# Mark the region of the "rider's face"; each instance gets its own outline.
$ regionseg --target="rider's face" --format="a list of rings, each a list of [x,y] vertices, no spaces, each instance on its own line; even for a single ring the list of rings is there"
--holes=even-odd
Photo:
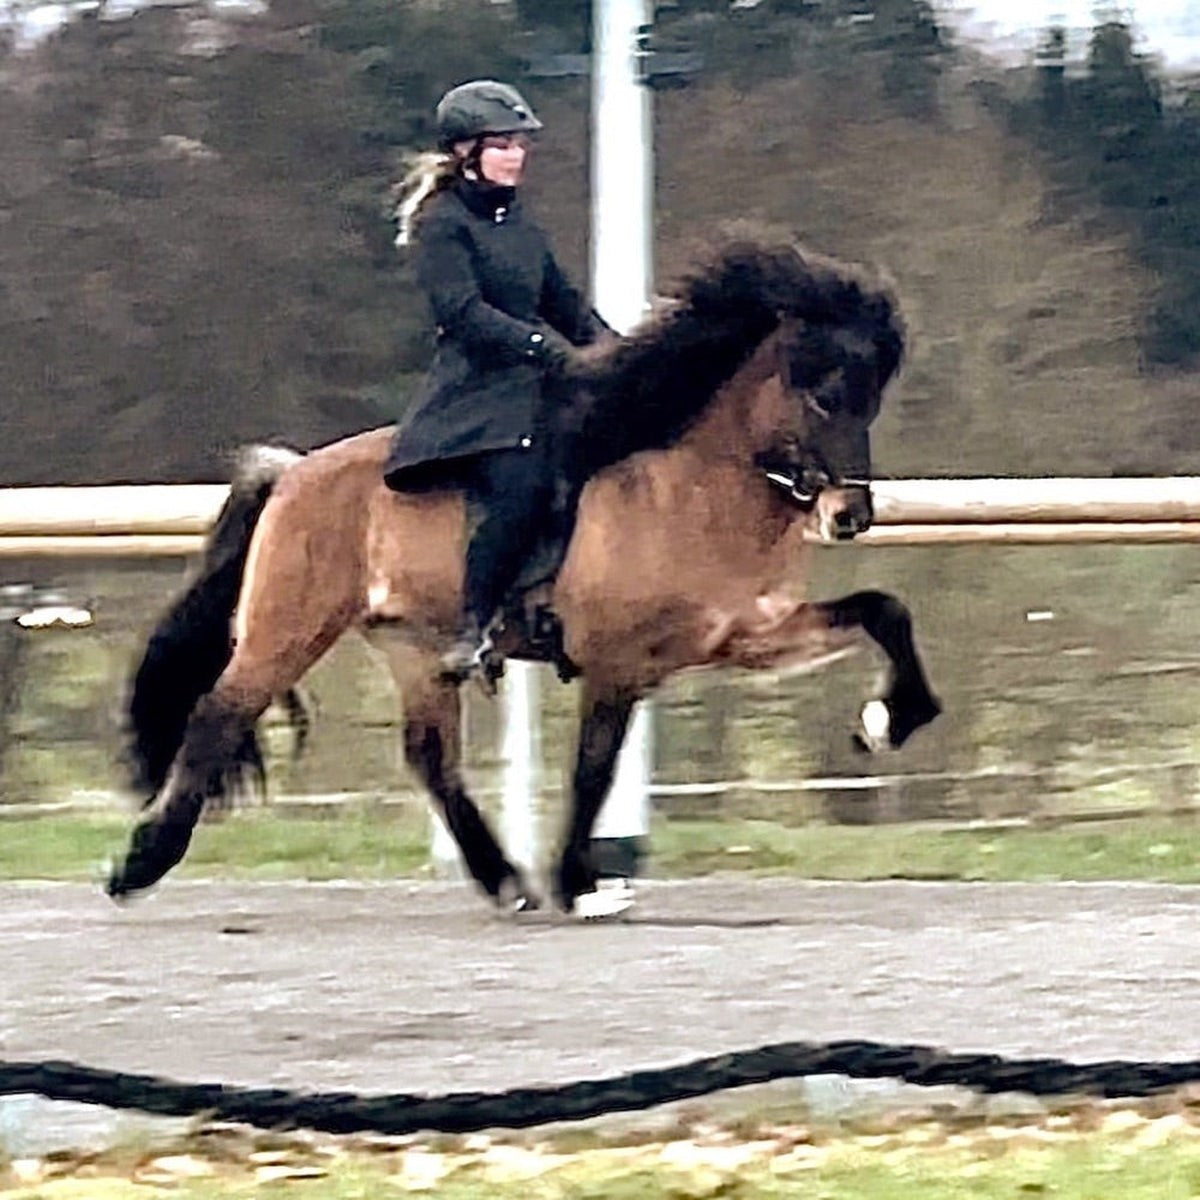
[[[517,186],[521,181],[531,143],[528,135],[520,133],[487,134],[481,141],[479,160],[480,173],[487,182],[502,186]]]

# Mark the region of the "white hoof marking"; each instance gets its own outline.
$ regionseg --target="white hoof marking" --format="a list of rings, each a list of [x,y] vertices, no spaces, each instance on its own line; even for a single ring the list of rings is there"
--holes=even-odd
[[[536,906],[531,897],[518,882],[510,877],[502,881],[496,898],[496,904],[502,916],[509,917],[515,917],[525,912],[534,910]]]
[[[597,890],[579,895],[574,901],[573,916],[584,921],[593,921],[607,919],[617,916],[629,909],[635,902],[635,891],[624,879],[615,881],[603,881]]]
[[[891,722],[889,710],[883,700],[873,699],[864,705],[860,715],[861,726],[866,744],[873,751],[887,748],[890,744],[889,735]]]

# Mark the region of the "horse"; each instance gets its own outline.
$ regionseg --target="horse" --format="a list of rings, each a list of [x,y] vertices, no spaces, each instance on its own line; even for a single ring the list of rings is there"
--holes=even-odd
[[[871,590],[820,602],[805,599],[815,542],[850,539],[871,524],[869,428],[904,354],[904,330],[892,285],[878,274],[786,242],[741,238],[726,243],[684,277],[673,297],[626,338],[582,352],[560,383],[574,413],[574,461],[582,483],[573,531],[551,588],[565,655],[581,678],[579,723],[566,826],[551,878],[552,898],[569,914],[604,909],[589,841],[635,704],[676,672],[698,668],[788,669],[822,664],[867,642],[880,648],[889,663],[879,695],[864,704],[855,741],[866,751],[898,747],[941,712],[915,646],[909,609],[890,594]],[[458,683],[439,674],[438,658],[454,634],[468,515],[457,490],[393,493],[380,478],[393,430],[386,427],[350,436],[302,455],[277,454],[235,478],[193,583],[169,609],[146,644],[129,706],[136,779],[149,796],[105,888],[117,900],[150,887],[183,858],[200,813],[263,768],[253,730],[270,703],[283,699],[296,714],[295,686],[347,631],[357,630],[386,658],[401,700],[404,756],[444,819],[478,888],[505,912],[536,908],[544,897],[505,854],[463,783]],[[496,638],[505,656],[546,659],[545,648],[514,618]]]

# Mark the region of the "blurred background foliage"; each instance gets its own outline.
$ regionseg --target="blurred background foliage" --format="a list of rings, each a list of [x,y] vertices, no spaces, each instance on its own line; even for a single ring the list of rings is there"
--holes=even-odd
[[[577,0],[280,0],[262,13],[185,3],[114,15],[92,8],[35,47],[0,56],[0,328],[4,349],[0,477],[7,483],[224,478],[228,450],[248,438],[275,438],[306,447],[393,417],[430,354],[426,313],[391,242],[387,192],[407,153],[431,143],[431,107],[447,85],[481,73],[514,79],[527,90],[549,126],[530,181],[533,201],[580,278],[587,258],[587,80],[556,71],[588,48],[588,5]],[[883,421],[879,469],[891,473],[1184,472],[1198,468],[1200,441],[1191,413],[1200,354],[1200,88],[1162,77],[1118,20],[1097,23],[1085,63],[1066,64],[1063,29],[1047,28],[1042,53],[1022,68],[1004,68],[956,45],[925,0],[677,0],[660,5],[651,45],[664,59],[686,53],[700,69],[656,77],[659,282],[666,288],[719,220],[749,216],[790,228],[822,249],[888,266],[906,303],[913,340],[909,368]]]
[[[130,8],[101,0],[31,47],[10,33],[0,57],[0,482],[12,484],[223,480],[231,451],[246,440],[274,439],[304,448],[393,419],[431,353],[427,314],[392,240],[388,193],[408,154],[432,143],[431,108],[448,85],[483,74],[517,81],[547,123],[528,189],[565,262],[581,280],[587,263],[588,84],[574,69],[589,47],[588,4],[577,0],[278,0],[269,6],[191,3]],[[654,26],[658,283],[666,290],[722,221],[741,217],[787,227],[818,249],[883,265],[895,276],[910,330],[910,357],[877,425],[876,466],[882,475],[1200,473],[1200,82],[1168,73],[1139,51],[1136,27],[1101,13],[1082,56],[1068,54],[1068,31],[1046,24],[1037,55],[1007,66],[958,41],[926,0],[663,0]],[[906,812],[1021,812],[1076,790],[1100,768],[1124,773],[1118,800],[1190,797],[1190,776],[1168,788],[1141,768],[1193,760],[1199,574],[1191,548],[841,551],[822,556],[821,592],[864,585],[895,589],[912,604],[948,714],[903,760],[917,775],[1008,770],[989,785],[927,781]],[[7,689],[5,800],[112,785],[120,693],[139,635],[181,576],[178,564],[120,569],[87,564],[65,581],[98,597],[98,630],[4,650],[22,686]],[[786,778],[860,771],[843,732],[872,674],[868,662],[810,680],[687,680],[672,688],[660,711],[659,778]],[[285,790],[388,789],[397,765],[387,682],[356,644],[347,642],[315,676],[322,713],[311,763],[281,776]],[[548,692],[547,748],[560,758],[570,737],[570,693]],[[494,718],[476,717],[480,769],[495,761]],[[65,577],[60,565],[8,563],[8,578]],[[823,814],[848,819],[846,796],[829,793]],[[1085,803],[1107,803],[1113,787],[1091,783]],[[1031,609],[1053,611],[1054,621],[1028,623]]]

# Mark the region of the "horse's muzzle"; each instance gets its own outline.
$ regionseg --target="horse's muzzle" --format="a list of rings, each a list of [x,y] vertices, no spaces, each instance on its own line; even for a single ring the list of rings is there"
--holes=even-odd
[[[870,528],[874,515],[870,487],[864,484],[830,487],[822,490],[817,499],[816,513],[819,536],[825,541],[847,541]]]

